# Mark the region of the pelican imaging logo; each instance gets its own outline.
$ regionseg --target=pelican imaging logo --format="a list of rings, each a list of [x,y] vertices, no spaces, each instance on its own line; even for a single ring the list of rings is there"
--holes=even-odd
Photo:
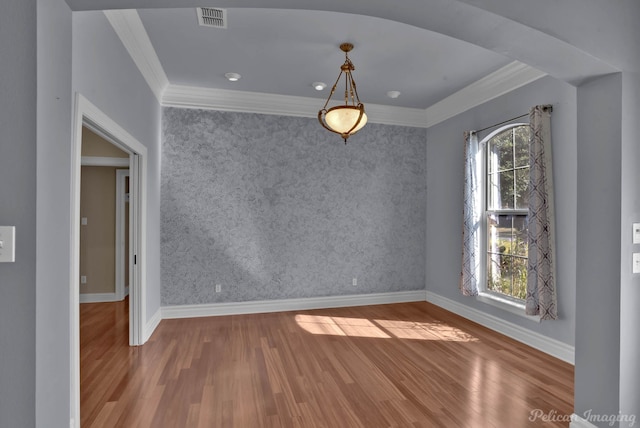
[[[628,423],[627,427],[634,427],[636,420],[636,414],[624,414],[620,412],[616,414],[600,414],[594,413],[592,409],[585,411],[582,416],[576,415],[571,415],[558,413],[556,410],[543,411],[542,409],[534,409],[530,411],[529,421],[534,422],[539,420],[543,422],[569,422],[580,419],[591,423],[596,422],[606,422],[609,426],[613,426],[617,423],[624,422]]]

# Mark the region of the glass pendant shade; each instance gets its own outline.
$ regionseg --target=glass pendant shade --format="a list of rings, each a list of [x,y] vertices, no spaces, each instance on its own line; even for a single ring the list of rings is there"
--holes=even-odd
[[[346,105],[344,106],[337,106],[328,110],[324,116],[326,125],[335,132],[341,134],[353,134],[362,128],[367,122],[367,116],[363,109],[357,108],[359,107]]]

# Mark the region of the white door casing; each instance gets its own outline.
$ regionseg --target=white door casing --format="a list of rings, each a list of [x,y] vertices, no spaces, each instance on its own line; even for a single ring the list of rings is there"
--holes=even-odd
[[[126,205],[128,202],[129,195],[126,190],[126,177],[130,177],[130,173],[128,169],[118,169],[116,172],[116,209],[115,264],[115,291],[117,300],[123,300],[129,293],[128,288],[131,283],[130,278],[125,277],[126,271],[125,257],[129,257],[126,253],[126,247],[127,239],[131,242],[130,237],[125,237],[126,227]],[[130,252],[133,247],[129,247]]]
[[[130,155],[129,159],[130,179],[130,245],[132,250],[130,256],[130,333],[129,342],[131,346],[142,345],[144,340],[144,330],[146,319],[146,194],[147,148],[143,145],[81,94],[77,93],[74,102],[74,121],[72,147],[71,196],[70,216],[71,228],[70,238],[71,242],[70,273],[71,283],[69,287],[70,309],[70,365],[70,420],[80,421],[80,357],[79,304],[80,226],[80,200],[82,132],[83,125],[90,129]]]

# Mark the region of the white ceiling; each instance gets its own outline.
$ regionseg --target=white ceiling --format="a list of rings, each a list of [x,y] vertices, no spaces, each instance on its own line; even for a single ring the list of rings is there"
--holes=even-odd
[[[425,109],[455,92],[512,62],[509,58],[477,46],[434,32],[389,20],[367,16],[334,12],[278,9],[234,8],[227,9],[227,29],[199,27],[195,8],[179,9],[150,9],[137,11],[170,84],[220,89],[318,98],[319,108],[338,75],[345,56],[338,48],[341,42],[350,42],[356,45],[350,56],[356,68],[353,74],[362,102],[385,105]],[[239,82],[228,82],[223,75],[228,72],[235,72],[243,75]],[[317,92],[310,86],[313,81],[324,81],[329,87],[322,92]],[[401,96],[393,100],[385,94],[391,90],[401,91]]]
[[[406,126],[429,127],[544,76],[546,72],[515,60],[509,49],[490,49],[435,31],[389,19],[347,12],[308,10],[301,8],[227,8],[227,29],[198,26],[196,8],[144,8],[104,10],[106,16],[159,101],[161,105],[307,117],[316,117],[324,103],[344,61],[339,45],[347,40],[356,46],[349,55],[356,68],[353,74],[370,122]],[[446,19],[472,23],[461,28],[466,40],[475,32],[480,37],[496,33],[495,28],[505,26],[496,16],[471,9],[457,19],[460,10],[444,8],[432,11],[444,11]],[[584,58],[569,49],[551,49],[565,54],[573,76],[584,72]],[[239,82],[229,82],[223,75],[229,71],[243,75]],[[519,27],[518,37],[546,37]],[[329,86],[322,92],[315,91],[310,84],[315,81],[323,81]],[[328,107],[341,103],[342,92],[339,88]],[[386,96],[391,89],[402,94],[397,99]]]

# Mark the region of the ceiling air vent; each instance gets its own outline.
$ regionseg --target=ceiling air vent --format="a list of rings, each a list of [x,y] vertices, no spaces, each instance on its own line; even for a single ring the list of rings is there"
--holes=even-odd
[[[226,9],[214,8],[197,8],[197,13],[199,25],[204,26],[218,28],[222,28],[226,29],[227,27]]]

